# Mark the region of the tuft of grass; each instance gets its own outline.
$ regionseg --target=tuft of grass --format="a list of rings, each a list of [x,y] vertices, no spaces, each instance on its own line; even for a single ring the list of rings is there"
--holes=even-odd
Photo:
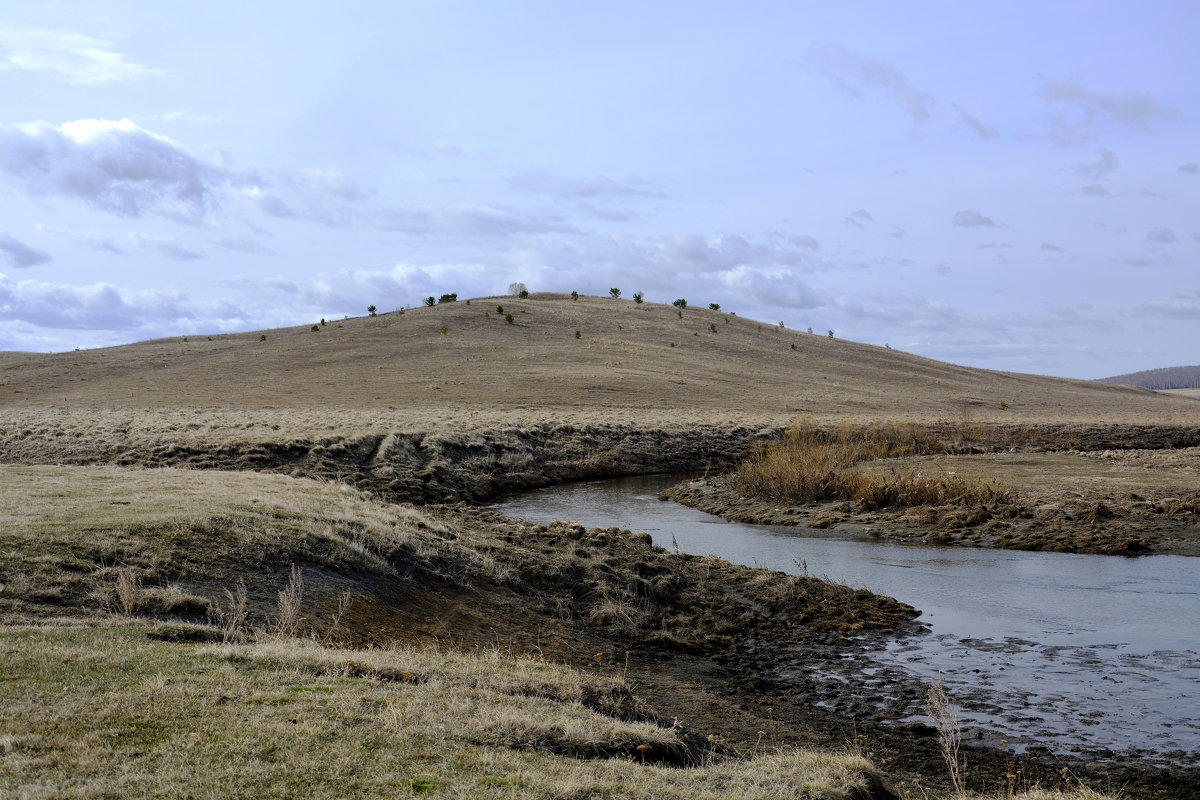
[[[128,567],[118,569],[116,582],[117,592],[117,598],[122,612],[127,616],[132,616],[140,604],[142,599],[141,576],[137,571]]]
[[[983,480],[946,473],[928,475],[914,468],[865,469],[859,465],[884,459],[943,452],[945,446],[927,429],[911,424],[881,424],[859,427],[844,426],[836,432],[827,432],[804,420],[788,428],[781,439],[761,448],[738,466],[733,475],[733,487],[745,495],[776,498],[805,503],[854,499],[870,509],[956,503],[1015,502],[1015,491]]]

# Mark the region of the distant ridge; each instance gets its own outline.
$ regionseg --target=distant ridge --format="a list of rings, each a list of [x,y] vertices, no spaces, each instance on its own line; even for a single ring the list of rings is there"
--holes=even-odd
[[[1141,371],[1099,379],[1103,382],[1115,384],[1139,386],[1156,390],[1200,388],[1200,365],[1161,368]]]

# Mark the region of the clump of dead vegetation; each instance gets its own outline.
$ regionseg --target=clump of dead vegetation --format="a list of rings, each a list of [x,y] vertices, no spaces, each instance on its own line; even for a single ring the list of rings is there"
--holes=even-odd
[[[917,425],[892,423],[863,426],[844,426],[834,432],[823,430],[806,420],[789,427],[780,439],[758,449],[737,468],[732,477],[732,488],[746,495],[802,503],[856,501],[866,510],[926,505],[1012,503],[1017,498],[1014,490],[990,481],[907,466],[891,466],[884,470],[861,468],[870,462],[945,452],[945,445],[930,431]]]

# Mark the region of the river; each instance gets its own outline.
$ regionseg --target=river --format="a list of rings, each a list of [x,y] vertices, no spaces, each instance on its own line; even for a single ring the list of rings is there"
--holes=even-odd
[[[541,523],[567,518],[589,527],[619,527],[650,532],[656,545],[696,554],[712,554],[747,565],[815,575],[892,596],[920,609],[929,633],[902,638],[872,658],[928,681],[941,674],[948,692],[961,706],[963,723],[1007,739],[1017,751],[1035,745],[1093,753],[1107,750],[1185,765],[1200,765],[1200,558],[1164,555],[1135,558],[1015,551],[893,542],[839,531],[733,523],[676,503],[658,501],[659,492],[679,481],[679,476],[646,476],[562,485],[526,493],[492,506],[503,513]]]

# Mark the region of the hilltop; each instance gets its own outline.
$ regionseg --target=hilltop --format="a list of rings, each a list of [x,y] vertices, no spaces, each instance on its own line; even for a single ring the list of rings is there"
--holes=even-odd
[[[1102,382],[1138,386],[1158,390],[1200,389],[1200,365],[1161,368],[1146,370],[1104,378]]]

